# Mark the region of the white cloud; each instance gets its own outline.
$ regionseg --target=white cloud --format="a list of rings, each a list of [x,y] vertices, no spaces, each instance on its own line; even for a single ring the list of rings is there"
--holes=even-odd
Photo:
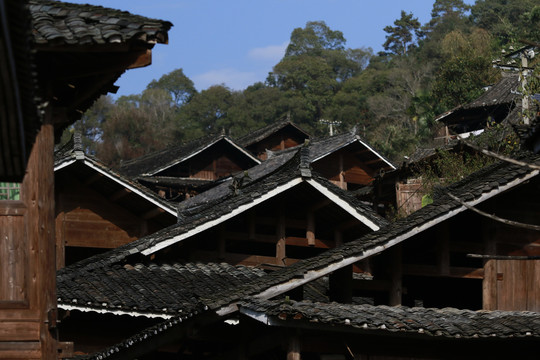
[[[227,69],[212,70],[199,75],[194,76],[193,79],[197,89],[202,90],[214,85],[224,84],[228,87],[234,90],[242,90],[260,80],[257,78],[257,74],[253,72],[244,72],[230,68],[225,68]]]
[[[284,42],[283,44],[279,45],[271,45],[264,47],[254,48],[249,51],[248,56],[253,59],[277,62],[282,58],[285,53],[286,49],[288,45],[288,42]]]

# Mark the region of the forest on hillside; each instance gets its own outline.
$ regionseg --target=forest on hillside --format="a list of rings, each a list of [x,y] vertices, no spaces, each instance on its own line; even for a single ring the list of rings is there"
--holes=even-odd
[[[391,159],[397,159],[414,151],[416,147],[428,145],[435,127],[435,116],[475,98],[481,94],[483,87],[498,81],[501,70],[494,68],[491,62],[501,56],[501,50],[521,47],[523,39],[538,42],[540,38],[540,5],[537,0],[478,0],[471,7],[460,0],[435,0],[429,22],[422,25],[412,13],[401,12],[401,17],[383,29],[387,33],[382,52],[375,53],[369,48],[347,48],[345,35],[337,29],[331,29],[322,21],[313,21],[293,30],[285,55],[268,75],[266,81],[253,84],[242,91],[234,91],[222,85],[215,85],[199,92],[180,68],[150,82],[142,93],[113,99],[108,96],[100,98],[63,137],[68,138],[70,132],[81,131],[86,151],[112,166],[147,153],[213,133],[224,133],[235,138],[279,120],[289,119],[315,136],[328,134],[328,121],[338,123],[337,132],[355,130],[380,151]]]

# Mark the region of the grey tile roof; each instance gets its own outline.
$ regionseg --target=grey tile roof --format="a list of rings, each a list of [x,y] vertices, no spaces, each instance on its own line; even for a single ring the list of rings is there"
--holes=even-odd
[[[188,143],[172,147],[169,147],[159,151],[151,153],[135,159],[127,161],[121,164],[119,171],[127,176],[134,177],[145,175],[154,175],[155,173],[179,163],[187,159],[197,153],[213,146],[222,141],[228,142],[230,144],[235,144],[231,139],[224,135],[210,135],[195,140]],[[239,152],[244,154],[246,158],[251,160],[254,165],[258,164],[259,160],[255,158],[244,150],[239,147]]]
[[[342,246],[329,250],[315,257],[298,262],[268,275],[256,282],[239,287],[228,293],[222,293],[206,300],[207,305],[215,309],[226,306],[246,297],[261,294],[279,285],[283,288],[283,284],[291,284],[292,288],[313,280],[339,268],[385,250],[389,247],[407,239],[417,233],[466,209],[466,208],[443,191],[440,191],[433,203],[419,210],[407,217],[399,220],[375,232],[370,233],[357,240],[347,243]],[[528,179],[538,176],[539,171],[517,165],[504,162],[498,162],[475,173],[457,183],[448,186],[445,190],[468,204],[472,204],[476,201],[483,201]],[[523,156],[520,160],[535,164],[540,164],[540,155],[528,154]]]
[[[161,43],[168,43],[168,38],[167,32],[173,25],[169,21],[158,20],[136,15],[123,11],[91,5],[74,4],[47,0],[29,0],[33,20],[35,41],[37,45],[57,46],[66,45],[86,45],[116,43],[139,42],[148,44]]]
[[[309,151],[308,157],[310,164],[344,147],[363,140],[358,135],[350,133],[346,133],[331,137],[316,139],[307,143],[307,147]],[[287,162],[305,145],[302,145],[277,152],[273,152],[269,158],[260,164],[253,167],[246,171],[249,177],[244,184],[249,184],[267,176],[277,170]],[[220,201],[226,196],[231,193],[231,185],[234,180],[230,178],[219,185],[180,203],[179,208],[180,213],[189,209],[210,204],[216,201]],[[385,163],[380,167],[385,168],[389,168],[392,163],[379,154],[373,152],[373,156],[380,157]],[[238,176],[242,177],[243,173]]]
[[[242,266],[234,266],[223,263],[161,263],[112,265],[103,262],[94,264],[94,266],[60,270],[57,277],[57,298],[60,308],[68,306],[87,311],[120,312],[140,315],[165,317],[188,313],[200,306],[200,297],[206,297],[213,293],[220,292],[258,278],[264,275],[264,270]]]
[[[279,121],[268,125],[262,128],[252,131],[248,134],[244,136],[237,139],[237,141],[242,147],[247,147],[261,141],[282,129],[290,127],[301,133],[305,135],[306,139],[310,137],[308,133],[303,130],[298,126],[288,120],[283,121]]]
[[[473,101],[469,103],[459,106],[442,114],[435,118],[436,121],[450,122],[459,120],[460,116],[464,113],[471,110],[480,110],[492,107],[507,106],[510,110],[515,100],[519,98],[520,94],[516,91],[519,86],[519,79],[518,74],[503,73],[502,79]]]
[[[391,332],[395,334],[419,334],[430,337],[465,338],[490,338],[529,337],[540,338],[540,313],[534,312],[502,311],[476,311],[447,308],[440,309],[341,304],[337,303],[318,303],[307,301],[275,301],[250,299],[240,303],[240,313],[255,313],[270,317],[276,325],[285,324],[286,319],[288,327],[301,323],[308,323],[315,328],[319,325],[332,325],[342,327],[354,328],[362,331]]]

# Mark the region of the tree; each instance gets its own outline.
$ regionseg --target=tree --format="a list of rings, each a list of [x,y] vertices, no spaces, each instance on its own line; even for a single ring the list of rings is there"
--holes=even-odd
[[[142,94],[120,97],[116,102],[115,106],[110,109],[102,125],[103,131],[101,141],[97,146],[96,156],[111,166],[118,166],[122,161],[138,157],[150,152],[159,150],[169,145],[173,139],[176,114],[171,106],[172,98],[166,90],[154,88],[145,90]]]
[[[540,10],[533,10],[539,7],[537,0],[477,0],[471,9],[471,18],[475,25],[481,28],[488,30],[495,39],[499,42],[499,46],[513,43],[521,37],[529,36],[532,32],[538,34],[538,22],[533,21],[540,19]],[[538,16],[533,15],[538,14]]]
[[[471,7],[463,2],[463,0],[436,0],[434,3],[431,14],[431,19],[428,25],[431,29],[441,25],[445,21],[451,17],[453,21],[464,18],[467,11],[469,11]]]
[[[222,85],[215,85],[194,95],[190,102],[181,107],[179,114],[179,121],[177,124],[176,138],[180,140],[189,140],[212,133],[217,133],[221,131],[228,132],[233,121],[229,116],[229,110],[237,101],[239,94]]]
[[[317,56],[321,56],[325,50],[344,50],[344,46],[346,41],[341,31],[333,31],[326,25],[324,21],[313,21],[307,23],[305,28],[298,28],[294,29],[291,35],[289,44],[286,50],[285,57],[304,55]]]
[[[94,103],[82,116],[80,120],[76,121],[73,126],[66,129],[62,136],[61,143],[63,144],[70,140],[74,132],[77,132],[81,134],[82,145],[86,154],[95,155],[98,147],[98,143],[102,141],[103,135],[103,125],[104,123],[115,106],[111,97],[109,96],[100,96]]]
[[[170,73],[161,76],[159,80],[153,80],[148,84],[147,89],[163,89],[170,93],[173,100],[177,107],[189,102],[193,96],[197,93],[193,81],[186,76],[181,68],[180,68],[170,72]]]
[[[385,50],[395,55],[404,56],[411,47],[414,47],[415,41],[415,37],[421,36],[420,27],[421,25],[417,18],[414,18],[412,13],[407,14],[403,9],[401,12],[401,18],[394,21],[394,26],[386,26],[383,30],[387,33],[386,40],[383,46]]]

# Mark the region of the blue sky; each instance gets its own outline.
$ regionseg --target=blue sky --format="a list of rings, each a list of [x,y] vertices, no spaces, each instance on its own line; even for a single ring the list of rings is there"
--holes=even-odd
[[[195,84],[198,91],[203,90],[214,84],[224,84],[233,90],[241,90],[258,81],[264,81],[268,73],[282,57],[293,28],[302,27],[309,21],[324,21],[333,30],[342,30],[349,48],[370,47],[376,52],[381,50],[386,34],[382,29],[400,17],[401,10],[413,13],[423,24],[429,20],[434,0],[247,0],[70,0],[76,3],[88,3],[128,11],[135,14],[171,21],[174,25],[169,34],[169,45],[155,45],[153,52],[153,64],[146,68],[127,71],[116,83],[121,87],[117,95],[136,94],[142,92],[150,81],[177,68],[182,68],[184,72]],[[470,4],[474,0],[465,0]]]

